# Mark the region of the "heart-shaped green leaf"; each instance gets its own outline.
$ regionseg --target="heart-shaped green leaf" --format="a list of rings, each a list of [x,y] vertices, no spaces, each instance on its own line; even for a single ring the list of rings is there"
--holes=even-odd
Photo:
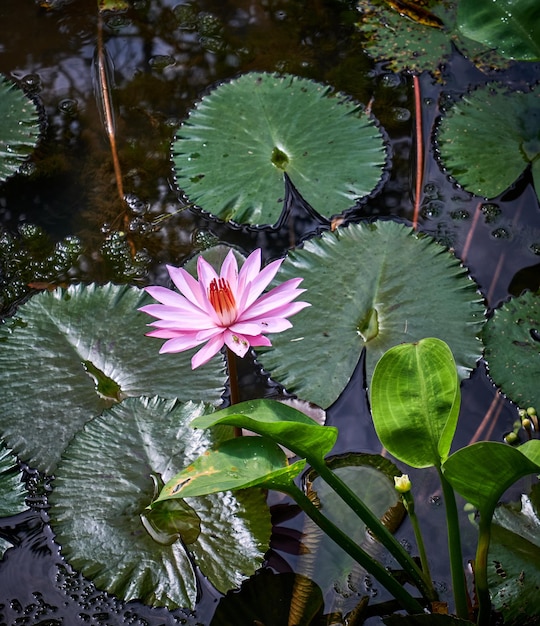
[[[352,224],[308,241],[303,248],[289,253],[276,278],[276,284],[289,278],[302,277],[303,299],[313,304],[293,320],[293,328],[284,333],[271,336],[272,348],[260,350],[260,359],[267,371],[288,390],[326,409],[335,401],[350,379],[365,346],[366,350],[366,370],[368,385],[376,363],[385,351],[400,343],[416,341],[426,337],[435,337],[447,342],[454,356],[460,379],[465,378],[481,356],[482,346],[478,339],[484,320],[484,306],[473,282],[455,257],[429,237],[420,235],[411,229],[392,221],[380,221],[372,223]]]
[[[17,172],[22,164],[34,148],[38,140],[40,131],[38,114],[34,103],[19,89],[10,81],[0,75],[0,182]]]
[[[452,454],[443,464],[443,472],[453,488],[471,503],[488,519],[492,514],[498,501],[506,489],[523,476],[540,472],[540,440],[531,440],[518,447],[513,447],[506,444],[495,442],[479,442],[461,449]]]
[[[192,427],[205,429],[220,424],[232,425],[252,431],[284,446],[309,462],[324,463],[324,458],[333,447],[337,439],[337,428],[321,426],[301,411],[277,401],[264,399],[242,402],[231,406],[209,415],[202,416],[193,420]]]
[[[168,481],[153,506],[169,499],[193,497],[230,490],[234,490],[257,486],[262,488],[279,490],[284,486],[286,491],[294,479],[305,467],[305,459],[289,466],[287,457],[281,448],[270,440],[262,437],[241,437],[221,443],[215,450],[208,451]]]
[[[401,344],[392,348],[383,355],[375,367],[370,388],[370,397],[373,420],[378,437],[385,448],[398,459],[413,467],[439,466],[448,456],[457,424],[460,405],[460,390],[456,367],[451,351],[445,342],[434,338],[427,338],[414,343]]]
[[[486,324],[483,331],[483,339],[485,343],[485,358],[488,364],[489,374],[505,394],[519,406],[526,408],[531,406],[540,408],[540,387],[538,383],[540,379],[540,293],[527,292],[517,298],[512,298],[495,311],[493,316]]]
[[[177,183],[194,203],[223,220],[254,224],[277,224],[283,208],[285,171],[305,200],[322,214],[328,217],[352,207],[358,199],[373,192],[381,179],[386,159],[383,137],[374,119],[362,107],[343,94],[333,92],[331,88],[297,76],[251,72],[219,86],[201,100],[177,132],[172,150]]]
[[[17,313],[0,327],[0,388],[5,408],[0,415],[0,425],[7,443],[25,460],[42,471],[50,474],[68,442],[87,420],[99,414],[104,408],[129,396],[159,394],[163,397],[200,400],[219,405],[225,382],[224,363],[217,358],[195,372],[191,370],[190,359],[193,352],[159,355],[157,346],[145,335],[149,317],[137,309],[152,300],[144,291],[133,287],[108,284],[104,286],[76,286],[38,294],[18,309]]]
[[[188,535],[183,537],[181,523],[175,529],[185,541],[176,538],[169,532],[169,537],[164,536],[162,518],[156,527],[148,528],[148,518],[140,518],[155,497],[153,476],[167,481],[183,467],[193,461],[202,451],[232,435],[232,429],[220,428],[207,432],[190,429],[191,419],[213,409],[208,405],[155,398],[129,398],[87,423],[67,448],[58,466],[51,496],[51,524],[66,559],[99,587],[126,600],[138,599],[147,604],[173,607],[194,605],[197,593],[193,561],[222,593],[239,585],[243,578],[252,574],[261,563],[269,542],[271,529],[268,508],[261,490],[253,489],[233,495],[229,493],[210,495],[186,501],[193,513],[184,508],[180,520],[186,522],[185,512],[200,525],[200,533],[188,519]],[[157,511],[173,518],[175,511]]]
[[[469,192],[488,198],[493,198],[499,195],[514,183],[527,167],[531,166],[536,190],[540,189],[540,105],[540,92],[509,92],[503,84],[491,83],[466,95],[452,106],[441,121],[436,138],[442,164],[451,176]],[[505,147],[504,151],[499,150],[501,145]]]
[[[535,0],[478,0],[461,0],[458,4],[458,28],[466,37],[478,41],[491,48],[496,48],[500,55],[508,58],[532,61],[540,59],[540,4]]]

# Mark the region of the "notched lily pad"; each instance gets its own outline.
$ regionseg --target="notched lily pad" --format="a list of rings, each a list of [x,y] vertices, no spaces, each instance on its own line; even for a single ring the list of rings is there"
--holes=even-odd
[[[435,337],[447,342],[454,355],[460,378],[465,378],[481,356],[482,347],[478,337],[484,322],[484,306],[475,285],[457,259],[431,238],[417,234],[411,229],[392,221],[380,221],[375,223],[354,224],[308,241],[302,249],[291,252],[283,264],[276,278],[278,282],[295,277],[303,277],[304,299],[313,305],[304,310],[287,333],[272,336],[272,348],[260,349],[260,360],[273,377],[289,390],[326,408],[335,401],[350,379],[364,346],[366,350],[366,367],[368,383],[376,363],[385,351],[399,343],[417,341],[425,337]]]
[[[37,143],[40,131],[39,118],[35,104],[17,87],[11,81],[0,75],[0,183],[18,171],[21,165],[28,157]]]
[[[284,199],[284,172],[288,175],[293,184],[307,202],[323,215],[329,217],[350,208],[361,198],[373,192],[381,180],[387,156],[382,134],[375,120],[362,106],[341,93],[334,93],[330,87],[297,76],[252,72],[217,87],[199,102],[177,132],[173,147],[173,160],[178,185],[194,203],[222,220],[248,224],[276,224],[282,212]]]
[[[540,293],[527,292],[518,298],[512,298],[495,311],[493,316],[487,323],[482,334],[485,344],[485,358],[487,362],[489,374],[493,380],[510,399],[519,406],[526,408],[530,406],[540,407],[540,391],[538,383],[540,379]]]
[[[450,176],[471,193],[488,198],[493,198],[501,194],[521,176],[526,168],[530,167],[537,194],[540,186],[540,92],[509,92],[503,84],[491,83],[464,96],[450,107],[440,122],[435,141],[440,154],[441,163]],[[499,150],[504,144],[504,151]]]
[[[163,397],[202,400],[215,404],[220,403],[225,381],[224,364],[217,358],[195,372],[191,371],[190,352],[171,355],[159,355],[151,340],[146,337],[148,318],[137,309],[152,300],[144,291],[136,288],[109,284],[102,287],[80,285],[36,295],[18,309],[17,313],[0,327],[0,391],[4,400],[4,409],[0,414],[0,427],[8,444],[29,464],[47,473],[51,473],[65,446],[84,423],[107,407],[127,397],[158,393]]]
[[[521,503],[501,506],[496,510],[492,527],[488,566],[488,580],[494,608],[502,613],[507,624],[533,624],[531,620],[540,618],[540,607],[537,600],[540,592],[540,518],[531,498],[522,494]]]
[[[219,590],[224,592],[237,586],[260,566],[270,538],[271,524],[264,494],[258,489],[186,499],[184,504],[167,503],[157,508],[149,520],[147,509],[160,486],[196,458],[203,450],[232,436],[232,427],[218,427],[207,432],[190,428],[191,419],[212,411],[213,407],[201,403],[185,402],[155,398],[129,398],[92,420],[74,437],[58,466],[51,496],[51,524],[68,562],[101,588],[126,600],[138,599],[147,604],[172,608],[180,606],[193,607],[198,595],[193,561]],[[174,506],[180,506],[179,516],[175,516]]]

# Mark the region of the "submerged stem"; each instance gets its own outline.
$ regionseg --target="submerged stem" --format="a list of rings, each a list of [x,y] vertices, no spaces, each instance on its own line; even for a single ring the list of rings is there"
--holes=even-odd
[[[325,516],[318,509],[304,493],[292,483],[287,492],[310,518],[333,540],[368,572],[372,575],[386,588],[408,613],[416,614],[424,612],[424,608],[381,564],[366,552],[347,535]]]
[[[319,463],[313,459],[308,459],[312,466],[322,479],[326,481],[358,516],[377,539],[394,557],[403,568],[425,598],[431,601],[436,600],[436,593],[431,582],[427,583],[424,577],[423,573],[401,544],[373,512],[368,508],[339,476],[333,472],[323,463]]]
[[[406,509],[410,519],[419,553],[420,560],[426,585],[432,585],[432,581],[430,571],[429,564],[421,531],[418,518],[415,512],[414,501],[413,496],[411,491],[402,494],[402,498]]]
[[[445,504],[447,527],[449,556],[450,560],[451,575],[455,606],[457,617],[463,619],[469,619],[469,605],[464,572],[459,523],[457,507],[454,491],[439,467],[438,471],[442,487]]]

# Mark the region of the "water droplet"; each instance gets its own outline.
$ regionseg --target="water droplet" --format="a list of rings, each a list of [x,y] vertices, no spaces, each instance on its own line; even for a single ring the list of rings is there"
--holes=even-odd
[[[286,19],[287,17],[287,13],[283,10],[279,10],[274,12],[274,16],[276,20],[282,21]]]
[[[438,186],[434,183],[429,182],[431,183],[426,183],[423,190],[425,195],[429,197],[430,198],[437,198],[439,194],[439,191]]]
[[[451,212],[450,217],[455,220],[465,220],[469,218],[470,216],[469,212],[463,209],[459,209]]]
[[[78,110],[78,104],[77,100],[68,98],[60,101],[58,105],[59,111],[65,115],[72,116],[76,114]]]
[[[435,507],[439,507],[441,504],[441,497],[438,495],[433,495],[429,497],[429,504]]]
[[[433,218],[438,217],[441,213],[444,207],[444,202],[433,200],[423,205],[422,204],[421,213],[424,218]]]
[[[501,213],[501,209],[497,204],[491,203],[486,203],[481,205],[481,210],[485,218],[485,223],[492,223],[496,221]]]
[[[399,122],[405,122],[409,120],[411,116],[411,114],[409,110],[405,108],[401,107],[394,107],[392,110],[393,115],[395,120]]]
[[[211,247],[217,245],[219,240],[214,234],[209,231],[202,230],[198,230],[193,233],[192,238],[192,242],[194,246],[203,250]]]
[[[168,67],[175,65],[176,61],[171,55],[155,55],[149,59],[149,64],[152,69],[160,71]]]
[[[536,243],[532,243],[529,248],[535,255],[540,255],[540,242],[534,242]]]
[[[389,88],[395,88],[401,86],[401,79],[399,75],[395,73],[387,73],[382,76],[381,81],[382,86]]]
[[[39,75],[35,73],[30,73],[21,78],[21,83],[26,90],[31,93],[36,93],[40,91],[42,86],[41,79]]]
[[[143,201],[134,194],[130,193],[125,195],[124,199],[130,211],[134,215],[143,215],[148,212],[149,205]]]
[[[491,232],[492,236],[496,239],[510,239],[511,235],[509,231],[505,228],[501,227],[496,229]]]

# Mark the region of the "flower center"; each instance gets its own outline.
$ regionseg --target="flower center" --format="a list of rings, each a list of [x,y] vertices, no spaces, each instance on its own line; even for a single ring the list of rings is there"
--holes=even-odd
[[[209,301],[216,312],[222,325],[227,326],[231,325],[235,320],[237,315],[237,310],[236,303],[228,282],[222,278],[211,280],[209,291]]]

